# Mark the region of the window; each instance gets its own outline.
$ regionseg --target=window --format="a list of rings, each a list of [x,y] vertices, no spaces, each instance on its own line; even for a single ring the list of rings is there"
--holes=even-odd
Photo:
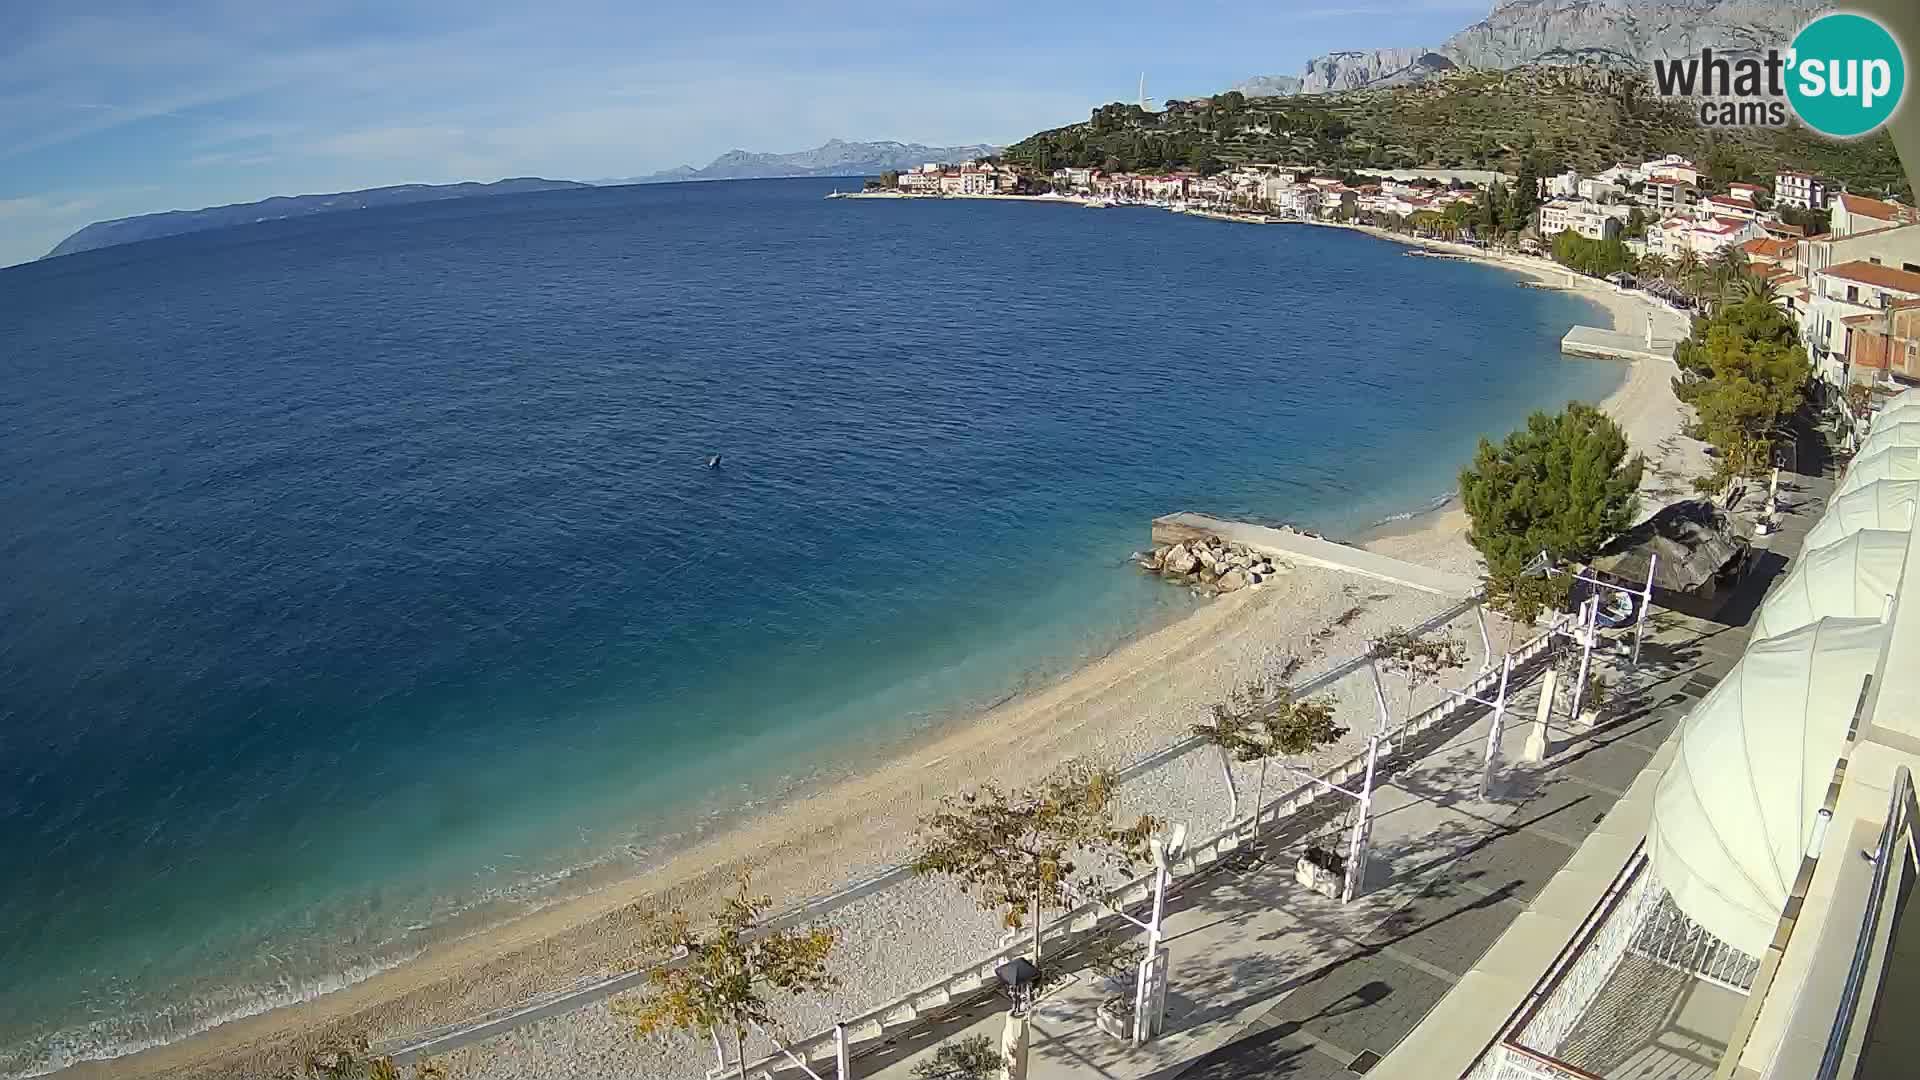
[[[1882,261],[1880,257],[1876,256],[1870,256],[1870,262],[1874,265],[1882,265]]]
[[[1859,303],[1859,290],[1857,286],[1849,284],[1846,288],[1846,298],[1848,302]]]

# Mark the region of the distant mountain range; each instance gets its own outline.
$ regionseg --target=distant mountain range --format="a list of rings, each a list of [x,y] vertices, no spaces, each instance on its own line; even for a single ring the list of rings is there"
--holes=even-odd
[[[258,201],[196,210],[176,210],[93,223],[75,232],[53,248],[46,258],[133,242],[257,222],[376,207],[445,200],[590,187],[578,182],[516,177],[491,183],[468,182],[444,185],[399,185],[340,193],[274,197]]]
[[[937,147],[891,141],[855,142],[834,139],[814,149],[784,154],[756,153],[737,149],[721,155],[703,168],[683,166],[645,176],[599,181],[608,185],[676,182],[700,180],[753,179],[797,177],[863,176],[906,169],[930,162],[948,162],[997,155],[1001,148],[988,145]]]
[[[92,223],[60,241],[45,258],[139,241],[251,223],[342,211],[433,201],[602,186],[701,180],[858,176],[911,168],[927,162],[947,162],[997,155],[1001,148],[988,145],[938,147],[896,142],[851,142],[835,139],[815,149],[782,155],[733,150],[700,169],[685,166],[645,176],[588,183],[519,177],[490,183],[469,182],[443,185],[399,185],[339,193],[273,197],[259,201],[194,210],[169,211]]]
[[[1413,83],[1439,72],[1463,68],[1506,70],[1525,66],[1591,63],[1647,71],[1653,59],[1696,53],[1704,46],[1726,54],[1752,54],[1769,46],[1785,44],[1802,24],[1834,5],[1826,0],[1497,0],[1489,14],[1436,47],[1391,48],[1341,51],[1312,58],[1300,76],[1258,76],[1236,88],[1249,96],[1332,93]]]

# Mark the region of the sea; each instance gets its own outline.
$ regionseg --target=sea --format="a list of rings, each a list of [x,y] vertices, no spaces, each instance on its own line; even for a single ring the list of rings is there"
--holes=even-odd
[[[1349,535],[1444,499],[1482,434],[1497,437],[1535,410],[1609,394],[1625,368],[1558,354],[1567,327],[1605,318],[1573,295],[1527,288],[1487,265],[1424,258],[1356,232],[1303,225],[1250,226],[1149,210],[981,201],[829,200],[837,181],[782,180],[587,189],[347,212],[137,243],[0,269],[0,1077],[18,1077],[157,1044],[361,979],[438,941],[651,865],[682,844],[1085,663],[1200,602],[1129,567],[1153,516],[1186,508]]]

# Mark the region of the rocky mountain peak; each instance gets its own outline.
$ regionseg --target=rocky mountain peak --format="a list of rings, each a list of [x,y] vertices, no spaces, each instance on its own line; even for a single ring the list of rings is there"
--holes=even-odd
[[[1728,54],[1750,53],[1785,44],[1805,21],[1833,6],[1826,0],[1497,0],[1486,17],[1456,33],[1439,46],[1345,50],[1309,59],[1295,92],[1308,94],[1338,92],[1414,82],[1436,72],[1460,68],[1505,69],[1537,64],[1562,65],[1593,63],[1614,67],[1643,69],[1655,59],[1694,53],[1706,46]],[[1280,85],[1287,76],[1261,76],[1242,84],[1243,93],[1256,84]]]

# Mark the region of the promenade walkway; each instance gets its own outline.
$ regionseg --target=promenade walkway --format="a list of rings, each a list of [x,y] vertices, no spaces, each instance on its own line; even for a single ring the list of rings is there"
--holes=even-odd
[[[1537,699],[1537,684],[1518,694],[1491,800],[1477,798],[1487,726],[1484,718],[1437,737],[1437,745],[1389,779],[1379,790],[1368,894],[1346,907],[1295,885],[1291,864],[1316,827],[1308,822],[1277,833],[1253,860],[1190,884],[1170,902],[1165,934],[1172,964],[1166,1035],[1142,1048],[1129,1047],[1096,1029],[1093,1008],[1111,992],[1088,975],[1039,1004],[1033,1023],[1030,1080],[1268,1077],[1351,1077],[1351,1066],[1387,1054],[1465,974],[1564,863],[1656,753],[1686,708],[1677,702],[1580,737],[1559,729],[1557,752],[1541,766],[1518,762]],[[997,1037],[1003,1021],[1001,1004],[983,1004],[972,1024],[949,1025],[856,1064],[856,1077],[905,1080],[936,1040],[971,1029]],[[1713,642],[1713,629],[1690,626],[1663,634],[1677,655]]]
[[[1617,685],[1614,718],[1593,731],[1575,731],[1557,717],[1548,760],[1534,765],[1519,761],[1539,692],[1535,683],[1517,693],[1490,799],[1477,797],[1488,724],[1482,714],[1424,734],[1431,746],[1411,746],[1379,790],[1369,894],[1344,907],[1294,884],[1293,861],[1308,841],[1339,826],[1326,818],[1287,822],[1243,862],[1188,881],[1170,900],[1165,939],[1172,957],[1167,1032],[1137,1049],[1096,1029],[1095,1006],[1117,990],[1086,971],[1035,1007],[1030,1080],[1219,1080],[1248,1077],[1330,1080],[1369,1071],[1415,1029],[1519,917],[1650,765],[1664,767],[1663,746],[1688,712],[1738,660],[1747,636],[1744,622],[1818,516],[1831,480],[1816,475],[1792,477],[1783,531],[1759,541],[1764,553],[1715,623],[1662,612],[1636,676],[1602,663]],[[941,1040],[974,1031],[999,1039],[1004,1003],[985,998],[943,1023],[927,1025],[854,1062],[855,1077],[906,1080]],[[1455,1058],[1478,1049],[1507,1016],[1497,1005],[1457,1034]],[[1396,1075],[1459,1076],[1452,1061]],[[1474,1012],[1463,994],[1459,1013]]]

